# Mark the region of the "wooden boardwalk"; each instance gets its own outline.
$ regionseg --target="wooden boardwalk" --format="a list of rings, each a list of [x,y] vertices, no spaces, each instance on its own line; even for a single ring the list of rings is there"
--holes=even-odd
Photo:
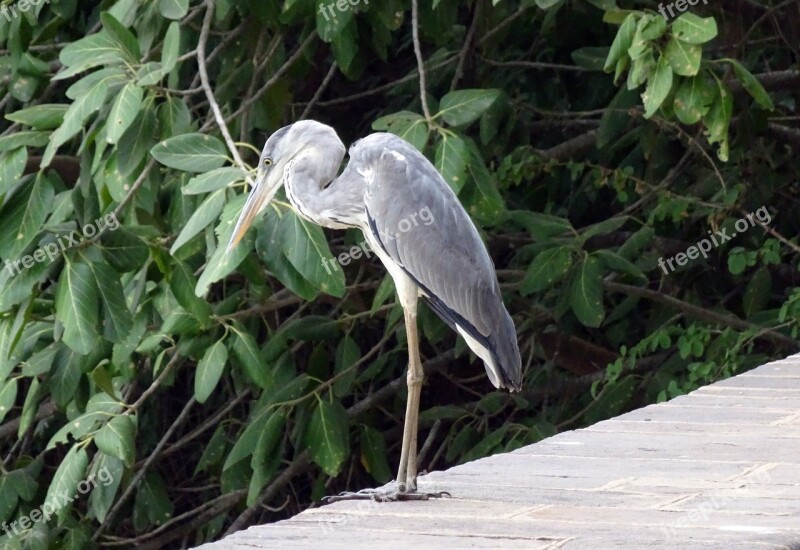
[[[508,454],[493,456],[419,478],[422,491],[450,491],[454,498],[404,503],[343,502],[306,511],[291,519],[238,532],[217,543],[201,546],[205,550],[271,548],[356,549],[424,548],[627,549],[800,549],[800,354],[701,389],[665,404],[652,405],[581,430],[566,432]]]

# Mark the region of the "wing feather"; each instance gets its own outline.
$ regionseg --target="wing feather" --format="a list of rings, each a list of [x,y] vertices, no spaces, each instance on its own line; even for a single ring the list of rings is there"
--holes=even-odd
[[[350,150],[351,161],[354,171],[368,165],[365,198],[367,222],[365,229],[371,231],[391,258],[398,263],[421,288],[436,312],[454,329],[461,328],[490,351],[502,372],[504,385],[517,389],[521,376],[521,366],[513,322],[503,304],[493,263],[477,230],[456,196],[431,163],[412,146],[398,137],[388,134],[374,134],[357,142]]]

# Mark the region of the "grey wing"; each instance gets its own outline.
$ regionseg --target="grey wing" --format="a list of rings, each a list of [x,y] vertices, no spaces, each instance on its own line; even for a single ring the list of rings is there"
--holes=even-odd
[[[430,162],[410,144],[391,134],[374,134],[357,143],[350,152],[354,162],[368,173],[365,200],[368,228],[387,254],[419,285],[424,296],[439,316],[454,329],[467,334],[470,347],[484,347],[488,353],[475,352],[483,358],[492,381],[496,386],[518,389],[521,381],[521,364],[514,325],[503,303],[493,263],[473,223],[455,195]]]

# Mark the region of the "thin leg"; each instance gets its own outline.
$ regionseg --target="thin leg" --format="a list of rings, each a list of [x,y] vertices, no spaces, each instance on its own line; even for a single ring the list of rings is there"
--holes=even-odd
[[[402,493],[416,491],[417,463],[417,440],[418,422],[421,388],[424,376],[419,355],[419,346],[416,313],[416,308],[405,308],[405,318],[409,361],[407,375],[408,394],[400,463],[396,480]]]
[[[365,500],[369,499],[383,502],[402,500],[426,500],[450,495],[446,492],[432,493],[420,493],[416,491],[418,418],[419,412],[421,388],[424,376],[419,354],[419,345],[416,314],[416,297],[411,304],[405,302],[404,307],[409,359],[407,378],[408,394],[400,462],[396,480],[382,487],[375,489],[367,489],[356,492],[348,492],[335,496],[324,497],[322,502],[329,503],[345,500]]]

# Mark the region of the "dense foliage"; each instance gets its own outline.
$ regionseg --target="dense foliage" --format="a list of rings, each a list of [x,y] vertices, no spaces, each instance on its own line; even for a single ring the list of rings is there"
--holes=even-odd
[[[362,240],[357,232],[328,232],[300,220],[283,200],[277,200],[239,247],[226,257],[224,248],[244,202],[245,179],[267,135],[283,125],[309,116],[333,125],[347,144],[373,130],[396,132],[430,157],[483,231],[518,329],[526,389],[516,396],[494,391],[466,345],[426,308],[420,317],[427,382],[423,392],[421,467],[436,469],[521,446],[647,403],[664,400],[798,349],[800,188],[799,172],[800,1],[712,0],[662,18],[655,1],[597,0],[437,0],[420,2],[418,24],[426,101],[422,103],[410,0],[355,0],[319,5],[311,0],[104,0],[3,1],[0,13],[0,354],[0,521],[13,526],[2,539],[10,548],[189,546],[298,511],[325,494],[389,481],[398,458],[405,397],[405,337],[391,281],[374,255],[335,269],[329,260]]]

